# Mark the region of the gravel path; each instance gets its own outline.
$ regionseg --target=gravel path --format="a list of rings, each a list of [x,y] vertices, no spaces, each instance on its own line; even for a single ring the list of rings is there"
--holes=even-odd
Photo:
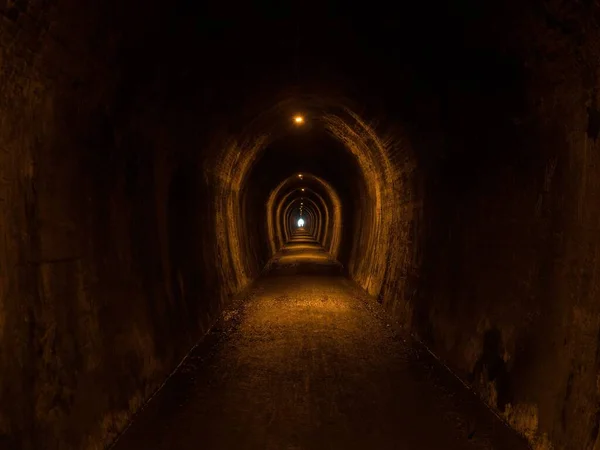
[[[260,278],[243,301],[224,313],[223,319],[137,418],[115,446],[116,450],[269,449],[277,450],[366,449],[432,450],[475,449],[516,450],[529,448],[426,352],[417,344],[396,334],[385,322],[381,308],[341,274],[341,267],[318,246],[305,237],[298,237],[272,261],[268,273]]]

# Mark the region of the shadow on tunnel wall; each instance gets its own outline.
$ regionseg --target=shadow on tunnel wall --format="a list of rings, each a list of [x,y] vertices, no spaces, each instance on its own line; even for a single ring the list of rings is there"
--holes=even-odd
[[[511,53],[480,55],[475,51],[460,66],[470,74],[458,78],[473,81],[459,85],[449,80],[447,90],[462,101],[438,105],[445,155],[437,160],[423,160],[428,171],[423,208],[423,241],[420,280],[413,310],[413,329],[463,380],[467,380],[508,423],[528,438],[534,448],[597,448],[598,390],[594,381],[598,372],[596,332],[597,303],[590,289],[590,261],[596,261],[597,241],[585,228],[596,214],[588,203],[597,190],[590,185],[589,177],[595,177],[596,157],[587,152],[598,143],[588,129],[592,119],[584,104],[596,101],[597,92],[587,82],[590,68],[576,64],[569,52],[556,43],[554,64],[544,57],[537,61],[533,55],[537,43],[516,43],[497,35],[498,46],[513,46]],[[519,24],[541,34],[555,32],[538,10]],[[558,67],[578,67],[571,76],[559,80]],[[576,48],[590,57],[596,52],[581,42]],[[432,141],[415,139],[413,144],[426,146]],[[571,17],[572,25],[585,18]],[[427,148],[415,152],[427,156]],[[544,14],[560,15],[556,10]]]

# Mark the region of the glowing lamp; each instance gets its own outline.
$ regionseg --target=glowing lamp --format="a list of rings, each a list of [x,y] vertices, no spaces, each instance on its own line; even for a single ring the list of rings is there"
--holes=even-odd
[[[302,125],[304,122],[304,117],[300,115],[296,115],[293,120],[296,125]]]

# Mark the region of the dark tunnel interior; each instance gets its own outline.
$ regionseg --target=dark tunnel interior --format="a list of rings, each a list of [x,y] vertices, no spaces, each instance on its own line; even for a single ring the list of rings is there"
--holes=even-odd
[[[352,449],[356,448],[598,450],[600,446],[600,146],[600,3],[589,0],[461,0],[386,4],[335,2],[206,2],[187,0],[4,0],[0,12],[0,450],[74,449]]]

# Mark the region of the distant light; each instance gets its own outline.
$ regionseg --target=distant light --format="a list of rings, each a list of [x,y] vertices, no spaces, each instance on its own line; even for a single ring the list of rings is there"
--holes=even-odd
[[[303,177],[303,175],[302,174],[298,174],[298,176],[301,180]]]
[[[303,192],[306,190],[303,188],[300,190]]]
[[[300,125],[304,123],[304,117],[300,115],[298,115],[294,117],[294,122],[295,124]]]
[[[300,218],[297,223],[299,228],[303,227],[305,222],[304,221],[302,218]]]

